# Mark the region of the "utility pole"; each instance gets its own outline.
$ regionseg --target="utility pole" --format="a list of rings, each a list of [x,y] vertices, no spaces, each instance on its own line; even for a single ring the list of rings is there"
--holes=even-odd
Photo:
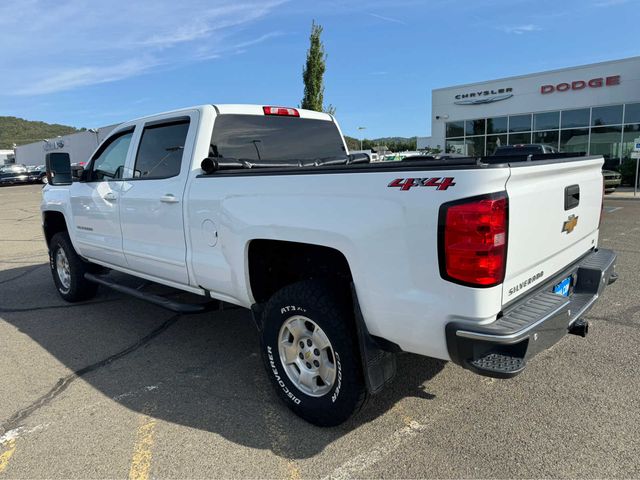
[[[361,136],[360,141],[360,150],[363,150],[363,136]],[[358,131],[362,131],[366,129],[366,127],[364,127],[360,126],[362,127],[357,127]]]

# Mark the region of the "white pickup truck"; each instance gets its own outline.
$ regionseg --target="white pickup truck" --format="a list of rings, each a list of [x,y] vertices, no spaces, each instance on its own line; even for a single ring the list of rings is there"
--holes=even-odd
[[[602,157],[567,156],[462,158],[441,161],[418,156],[398,162],[368,163],[368,159],[349,154],[338,125],[331,115],[292,108],[242,105],[206,105],[137,119],[120,125],[99,146],[79,180],[73,182],[66,154],[48,154],[49,184],[43,189],[42,216],[54,282],[63,299],[72,302],[90,299],[101,284],[181,312],[200,312],[215,300],[250,308],[261,337],[261,348],[267,372],[278,394],[295,413],[318,425],[339,425],[394,377],[396,352],[408,352],[448,360],[482,375],[504,378],[520,373],[532,356],[570,333],[584,336],[589,329],[583,315],[616,277],[614,252],[597,248],[603,196]],[[209,298],[207,303],[183,303],[134,289],[114,280],[111,269]]]

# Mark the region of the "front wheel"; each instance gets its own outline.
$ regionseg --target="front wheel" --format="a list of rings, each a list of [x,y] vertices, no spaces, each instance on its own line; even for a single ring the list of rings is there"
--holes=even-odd
[[[338,291],[322,281],[309,280],[290,285],[277,292],[268,302],[263,313],[262,348],[265,365],[271,381],[278,394],[291,410],[304,419],[318,426],[335,426],[345,421],[363,406],[367,394],[362,373],[356,330],[347,288]]]
[[[76,252],[66,232],[61,232],[54,235],[49,246],[50,266],[55,285],[61,297],[68,302],[76,302],[90,299],[96,295],[98,286],[96,283],[90,282],[84,278],[84,274],[90,271],[92,266],[83,260]]]

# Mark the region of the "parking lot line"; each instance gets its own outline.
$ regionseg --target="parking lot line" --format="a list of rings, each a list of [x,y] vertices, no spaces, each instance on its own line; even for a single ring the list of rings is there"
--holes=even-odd
[[[0,445],[0,447],[6,448],[4,452],[0,454],[0,473],[4,472],[8,466],[10,460],[14,453],[16,449],[16,443],[15,439],[10,439],[4,445]]]
[[[155,433],[156,419],[155,419],[144,414],[140,419],[136,434],[129,475],[129,480],[148,480],[151,466],[152,456],[152,451],[155,439]]]

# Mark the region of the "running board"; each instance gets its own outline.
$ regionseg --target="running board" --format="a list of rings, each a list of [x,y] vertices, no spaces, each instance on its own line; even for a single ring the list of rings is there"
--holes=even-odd
[[[171,300],[159,295],[144,292],[128,286],[122,285],[102,275],[97,275],[89,273],[85,273],[84,277],[87,280],[104,286],[119,292],[148,302],[178,313],[187,314],[203,313],[215,309],[219,308],[219,301],[214,301],[204,304],[197,304],[183,303]]]

